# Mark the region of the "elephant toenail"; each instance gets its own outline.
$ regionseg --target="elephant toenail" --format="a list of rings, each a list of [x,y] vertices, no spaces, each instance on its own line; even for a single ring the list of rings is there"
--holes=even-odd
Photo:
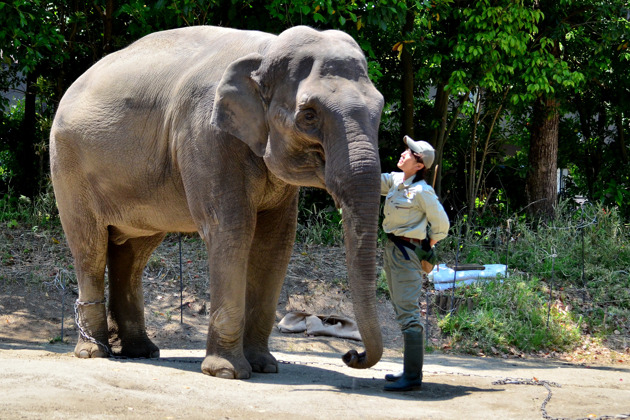
[[[234,379],[235,377],[234,373],[231,371],[227,369],[220,369],[222,370],[218,370],[215,374],[216,377],[226,379]]]
[[[278,373],[278,367],[274,365],[266,365],[263,370],[263,373]]]

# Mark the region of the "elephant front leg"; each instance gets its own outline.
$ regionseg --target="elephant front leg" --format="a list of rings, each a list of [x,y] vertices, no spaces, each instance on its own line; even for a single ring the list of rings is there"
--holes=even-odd
[[[250,253],[247,276],[246,313],[246,319],[244,341],[244,353],[254,372],[269,373],[278,373],[278,363],[274,356],[269,352],[268,343],[276,318],[277,303],[291,255],[294,241],[297,222],[297,194],[294,200],[289,200],[283,208],[259,213],[253,245]]]
[[[252,368],[243,353],[243,341],[245,302],[245,291],[247,264],[247,255],[251,238],[247,239],[232,240],[226,239],[221,240],[215,237],[212,245],[208,246],[210,285],[210,320],[207,339],[206,356],[202,364],[202,371],[208,375],[229,379],[246,379],[251,377]]]

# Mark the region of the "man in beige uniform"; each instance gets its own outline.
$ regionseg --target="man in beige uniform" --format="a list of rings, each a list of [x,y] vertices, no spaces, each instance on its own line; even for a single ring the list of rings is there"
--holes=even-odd
[[[404,140],[408,148],[402,153],[397,166],[403,171],[381,175],[381,194],[386,196],[384,210],[383,228],[389,239],[384,250],[384,268],[397,321],[403,334],[404,342],[404,363],[403,372],[396,374],[389,374],[385,377],[390,383],[386,384],[384,389],[388,391],[407,391],[421,386],[424,351],[424,328],[420,316],[419,301],[422,285],[422,263],[415,251],[417,246],[428,250],[448,235],[449,220],[432,187],[425,182],[424,178],[434,159],[434,150],[430,144],[424,141],[416,141],[405,135]]]

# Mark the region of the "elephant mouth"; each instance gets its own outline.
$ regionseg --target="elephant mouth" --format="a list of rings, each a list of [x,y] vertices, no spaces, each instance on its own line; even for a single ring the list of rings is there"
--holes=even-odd
[[[296,157],[295,168],[296,177],[299,178],[300,185],[326,189],[325,174],[326,159],[323,149],[320,145],[310,147],[310,148]]]
[[[314,166],[313,171],[320,187],[326,189],[325,172],[325,164],[326,164],[325,160],[323,156],[319,155],[319,163],[315,168]]]
[[[326,155],[322,145],[318,144],[318,145],[309,149],[309,155],[312,156],[310,160],[315,163],[312,170],[316,178],[320,188],[326,189],[326,182],[325,178],[326,166]]]
[[[300,179],[299,185],[303,186],[314,187],[323,189],[327,189],[325,178],[325,171],[323,166],[316,166],[308,168],[303,168],[298,171],[299,173],[296,178]]]
[[[293,185],[326,189],[325,174],[325,160],[321,152],[317,151],[293,155],[293,159],[288,162],[277,165],[277,161],[269,156],[264,157],[266,164],[273,174],[283,181]]]

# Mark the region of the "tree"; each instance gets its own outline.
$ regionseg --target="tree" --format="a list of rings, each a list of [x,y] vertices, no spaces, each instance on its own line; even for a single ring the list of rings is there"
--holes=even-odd
[[[0,2],[0,15],[2,19],[0,34],[0,45],[2,45],[2,66],[5,84],[4,89],[16,88],[24,83],[24,116],[19,131],[15,135],[2,139],[0,146],[12,151],[15,157],[16,167],[12,169],[16,175],[14,186],[17,192],[32,197],[39,189],[38,183],[42,176],[41,162],[44,156],[41,152],[46,146],[37,135],[37,122],[36,97],[39,79],[46,66],[56,66],[64,59],[63,40],[57,30],[57,21],[54,13],[55,3],[42,0],[15,0],[11,2]]]
[[[628,20],[630,13],[627,2],[612,1],[603,3],[587,3],[566,17],[564,55],[570,67],[580,68],[587,82],[577,91],[569,94],[565,106],[566,111],[575,117],[563,120],[567,127],[563,132],[560,155],[564,166],[571,169],[572,193],[586,196],[608,206],[617,206],[628,217],[630,210],[624,204],[630,197],[630,173],[626,170],[628,162],[628,153],[625,134],[630,127],[628,117],[630,110],[630,79],[626,73],[630,59],[630,24]]]
[[[605,140],[614,138],[605,133],[607,127],[616,123],[607,121],[607,111],[611,104],[617,111],[625,90],[627,96],[628,89],[626,65],[619,65],[630,57],[626,51],[630,30],[628,23],[629,11],[627,2],[619,1],[600,2],[591,0],[567,0],[558,2],[541,2],[537,5],[546,17],[541,24],[541,40],[547,39],[548,74],[552,76],[549,90],[541,93],[534,104],[532,139],[530,147],[530,162],[534,162],[528,175],[528,192],[534,204],[530,210],[535,214],[553,214],[556,194],[552,188],[540,188],[544,184],[555,185],[559,126],[559,112],[576,110],[581,120],[582,139],[588,144],[590,159],[585,160],[580,170],[586,172],[587,186],[587,196],[596,198],[594,183],[600,183],[599,176],[602,169],[602,152],[605,147]],[[583,101],[584,95],[601,89],[598,100],[591,96],[590,105],[598,104],[594,109],[598,117],[598,129],[588,122],[591,118]],[[625,151],[623,136],[623,124],[619,124],[618,131],[619,155],[623,158]],[[536,167],[536,159],[541,159],[543,163]],[[546,158],[535,153],[550,153]],[[609,187],[619,191],[616,187],[609,183]],[[575,98],[572,104],[569,98]]]
[[[404,41],[400,43],[401,49],[401,66],[402,70],[401,81],[401,103],[402,125],[402,132],[407,134],[413,138],[415,137],[414,130],[414,72],[411,48],[405,48]],[[402,35],[405,38],[413,33],[415,14],[412,9],[408,9],[405,14],[405,21],[402,30]]]
[[[0,165],[12,174],[11,185],[15,193],[33,197],[45,183],[48,158],[47,154],[48,132],[57,103],[69,85],[91,65],[104,55],[129,44],[135,35],[143,35],[151,29],[144,27],[136,33],[129,32],[128,28],[136,29],[129,21],[122,9],[129,10],[128,3],[117,9],[115,0],[102,0],[93,2],[29,0],[14,0],[9,2],[0,2],[1,25],[0,38],[2,66],[0,76],[2,90],[24,86],[23,112],[19,130],[7,129],[0,133],[0,153],[7,156]],[[145,10],[144,5],[136,1],[135,6]],[[8,105],[6,101],[0,105],[4,111]],[[180,13],[178,8],[173,13]]]
[[[534,9],[524,1],[491,1],[466,2],[438,1],[423,9],[418,21],[420,27],[425,29],[420,38],[424,47],[418,52],[424,55],[424,67],[419,78],[429,80],[437,87],[433,110],[432,139],[438,153],[438,163],[442,160],[449,137],[462,118],[470,118],[468,133],[469,144],[465,169],[466,202],[470,216],[474,210],[477,196],[481,187],[492,137],[498,121],[507,110],[505,102],[514,104],[535,97],[538,92],[548,89],[546,81],[536,74],[530,74],[534,53],[539,48],[532,42],[543,13]],[[441,191],[441,175],[438,171],[436,186]],[[483,108],[489,109],[488,118],[481,118]],[[479,126],[482,120],[487,120],[488,126]],[[477,142],[480,135],[485,135],[485,141]],[[488,102],[489,98],[499,101],[493,104]],[[483,158],[477,160],[478,150]],[[474,95],[476,103],[469,102]],[[525,83],[518,81],[524,77]]]

